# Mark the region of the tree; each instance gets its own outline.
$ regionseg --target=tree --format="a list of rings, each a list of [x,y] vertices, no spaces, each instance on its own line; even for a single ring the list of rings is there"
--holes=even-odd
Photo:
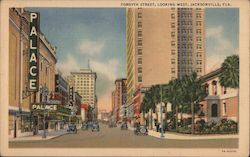
[[[222,86],[226,88],[231,88],[238,89],[239,87],[239,56],[237,55],[231,55],[233,56],[228,56],[223,62],[221,67],[222,71],[219,75],[219,81]],[[239,105],[238,106],[238,123],[239,121]],[[238,98],[239,96],[239,90],[238,92]],[[239,102],[237,103],[239,104]]]
[[[184,99],[183,99],[185,103],[183,104],[191,104],[191,108],[192,118],[192,135],[194,132],[195,108],[194,110],[195,106],[195,105],[199,104],[199,102],[203,100],[207,95],[205,88],[205,85],[202,85],[202,81],[197,79],[197,75],[194,71],[193,73],[187,76],[184,76],[182,79],[183,84],[181,85],[183,86],[182,91],[184,95]]]
[[[232,55],[227,57],[222,64],[221,69],[222,67],[222,71],[219,76],[219,81],[222,86],[228,88],[239,88],[239,56],[237,55]]]
[[[172,106],[172,110],[176,109],[175,110],[174,112],[175,114],[175,128],[177,131],[178,127],[178,108],[181,103],[182,99],[183,101],[183,96],[181,80],[179,79],[174,79],[176,80],[171,80],[168,84],[166,98],[168,101],[169,102],[170,102]]]

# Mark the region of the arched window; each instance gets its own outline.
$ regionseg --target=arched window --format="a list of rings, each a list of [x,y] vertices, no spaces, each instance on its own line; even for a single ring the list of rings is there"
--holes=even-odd
[[[218,115],[217,116],[218,113],[217,108],[217,104],[212,104],[211,112],[211,114],[212,112],[211,117],[217,117]]]

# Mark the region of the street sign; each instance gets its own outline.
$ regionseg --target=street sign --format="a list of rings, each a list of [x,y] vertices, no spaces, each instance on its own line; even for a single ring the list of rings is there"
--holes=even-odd
[[[29,73],[28,78],[29,84],[28,89],[29,87],[29,91],[34,92],[39,90],[39,70],[38,66],[39,60],[38,62],[39,56],[39,50],[38,52],[39,45],[38,47],[39,41],[39,13],[33,12],[31,12],[30,15],[30,22],[29,41]]]

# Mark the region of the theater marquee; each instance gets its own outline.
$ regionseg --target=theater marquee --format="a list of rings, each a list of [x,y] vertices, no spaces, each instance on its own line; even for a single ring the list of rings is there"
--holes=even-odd
[[[39,61],[38,63],[39,55],[38,45],[39,43],[39,13],[31,12],[30,15],[30,23],[29,42],[29,91],[30,91],[34,92],[39,90],[39,67],[38,69]]]

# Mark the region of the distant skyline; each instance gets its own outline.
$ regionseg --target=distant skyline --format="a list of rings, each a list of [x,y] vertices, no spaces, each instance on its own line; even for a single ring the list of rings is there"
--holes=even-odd
[[[27,10],[37,11],[41,13],[40,26],[41,30],[50,42],[57,47],[57,55],[58,61],[57,66],[64,75],[68,75],[72,71],[77,71],[88,66],[88,58],[90,61],[90,68],[97,73],[97,92],[99,109],[111,110],[111,92],[114,88],[114,81],[118,78],[126,78],[126,72],[125,66],[126,62],[126,23],[125,8],[30,8]],[[226,56],[238,53],[239,41],[239,10],[234,8],[216,9],[210,8],[206,10],[205,26],[206,28],[206,73],[220,66]]]

